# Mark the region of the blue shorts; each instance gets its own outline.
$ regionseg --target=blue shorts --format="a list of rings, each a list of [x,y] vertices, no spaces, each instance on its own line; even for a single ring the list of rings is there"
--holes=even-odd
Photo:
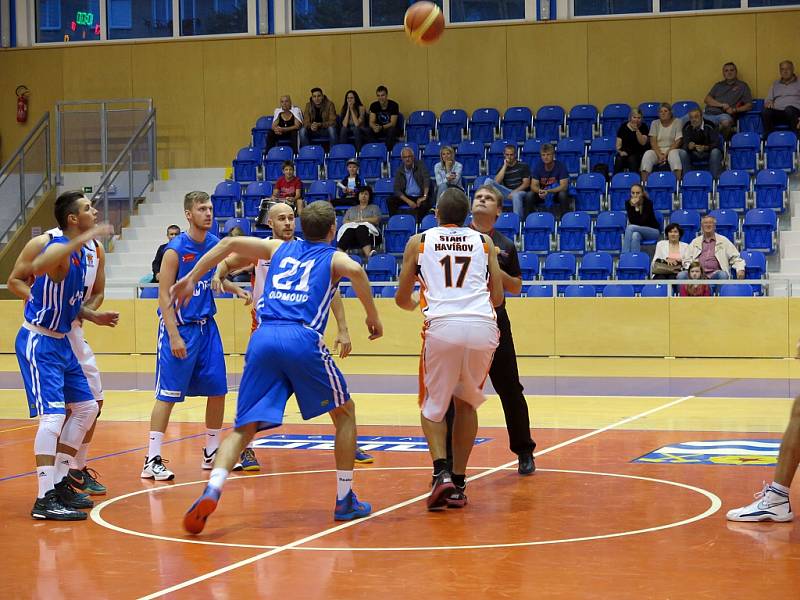
[[[256,421],[259,430],[280,426],[282,422],[286,404],[290,396],[294,393],[303,419],[308,420],[332,410],[346,403],[350,398],[344,377],[337,367],[320,334],[304,325],[296,323],[271,321],[260,326],[252,336],[248,346],[237,404],[236,428]]]
[[[71,348],[69,341],[66,337],[56,338],[32,331],[22,327],[16,337],[15,350],[26,392],[31,417],[46,414],[66,414],[66,404],[95,400],[83,371]]]
[[[171,353],[169,336],[163,321],[159,321],[158,349],[155,390],[157,399],[167,402],[182,402],[186,396],[224,396],[227,392],[227,379],[223,348],[218,329],[214,319],[209,319],[204,323],[193,323],[177,326],[186,347],[187,355],[184,359],[177,358]]]

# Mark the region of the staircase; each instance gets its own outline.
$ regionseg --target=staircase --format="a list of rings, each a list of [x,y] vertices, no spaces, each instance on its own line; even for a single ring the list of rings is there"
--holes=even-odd
[[[789,177],[789,196],[788,207],[785,214],[781,218],[779,222],[780,233],[779,244],[779,252],[769,258],[768,265],[769,278],[777,280],[784,279],[797,279],[798,281],[792,285],[792,295],[800,295],[800,173],[795,173]],[[777,285],[770,288],[769,295],[777,295],[782,296],[786,295],[786,285]]]

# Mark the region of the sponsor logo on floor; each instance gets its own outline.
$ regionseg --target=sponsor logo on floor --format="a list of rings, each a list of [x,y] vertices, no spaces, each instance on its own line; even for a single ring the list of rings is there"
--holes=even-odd
[[[287,434],[273,434],[259,438],[254,441],[254,447],[261,449],[291,449],[314,450],[334,450],[334,435],[309,435]],[[423,437],[409,436],[404,437],[396,436],[358,436],[358,446],[365,452],[379,451],[392,452],[428,452],[427,440]],[[475,441],[475,445],[480,445],[489,441],[493,438],[479,437]]]
[[[762,439],[758,440],[720,440],[690,441],[667,445],[651,452],[632,461],[638,463],[696,464],[776,466],[780,444],[780,440],[772,439]]]

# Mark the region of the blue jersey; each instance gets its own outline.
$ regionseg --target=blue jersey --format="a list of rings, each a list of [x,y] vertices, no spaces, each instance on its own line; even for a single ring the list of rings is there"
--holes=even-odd
[[[309,242],[302,240],[283,243],[272,256],[266,278],[259,316],[260,322],[279,321],[291,321],[304,324],[320,333],[324,332],[328,317],[330,304],[337,287],[331,281],[331,262],[336,249],[324,242]]]
[[[60,333],[67,333],[71,330],[72,324],[79,312],[83,301],[86,269],[85,249],[81,248],[79,252],[74,252],[70,255],[69,264],[69,269],[65,278],[60,283],[53,282],[46,274],[36,278],[31,288],[31,297],[25,306],[24,317],[26,321],[34,325]],[[45,249],[52,244],[61,243],[69,243],[69,239],[61,235],[50,240]]]
[[[176,321],[178,325],[202,321],[211,317],[216,313],[216,309],[211,286],[211,281],[214,271],[213,267],[201,276],[196,285],[193,295],[188,304],[175,309]],[[174,250],[178,256],[178,268],[176,281],[188,274],[193,268],[200,258],[218,243],[219,239],[214,235],[207,233],[203,243],[195,242],[187,233],[183,232],[168,243],[165,251]]]

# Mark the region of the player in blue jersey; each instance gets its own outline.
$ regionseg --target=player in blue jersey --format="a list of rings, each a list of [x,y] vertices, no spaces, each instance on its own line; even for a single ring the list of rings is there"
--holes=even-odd
[[[279,426],[282,422],[286,403],[293,392],[305,421],[330,411],[336,428],[335,455],[337,471],[337,498],[334,513],[335,520],[349,520],[370,515],[371,505],[358,500],[352,489],[354,458],[357,437],[354,405],[349,395],[343,375],[336,366],[323,340],[331,300],[342,277],[348,277],[367,314],[366,323],[372,340],[382,336],[382,326],[373,301],[368,279],[360,265],[330,245],[336,233],[335,211],[328,202],[314,202],[304,208],[300,219],[306,241],[262,240],[242,237],[225,239],[205,256],[186,277],[173,286],[172,296],[179,304],[190,299],[200,274],[232,253],[271,261],[266,279],[260,316],[262,324],[253,335],[248,346],[237,405],[237,412],[233,433],[226,438],[218,452],[208,484],[203,494],[191,507],[184,518],[184,528],[193,534],[202,531],[208,516],[215,510],[224,483],[242,451],[257,431]]]
[[[15,349],[25,388],[31,417],[38,416],[39,422],[34,444],[37,476],[39,491],[30,515],[35,518],[70,521],[86,519],[87,514],[75,509],[90,508],[94,505],[87,495],[78,493],[68,484],[67,475],[70,468],[76,468],[75,456],[87,432],[96,418],[98,406],[86,378],[66,336],[81,313],[86,271],[84,244],[111,231],[108,226],[96,226],[97,212],[80,191],[62,193],[55,202],[55,218],[64,235],[52,238],[30,264],[22,267],[34,277],[24,312],[24,322],[16,338]],[[71,417],[66,417],[68,407]]]
[[[156,400],[151,414],[148,450],[140,477],[161,481],[174,479],[174,473],[165,467],[161,452],[164,435],[174,403],[183,402],[186,396],[207,396],[205,420],[207,430],[201,465],[202,469],[211,469],[214,456],[218,448],[224,413],[224,403],[227,390],[227,378],[222,344],[214,317],[216,310],[211,284],[212,270],[207,269],[196,278],[190,301],[183,306],[175,308],[169,297],[169,290],[176,280],[186,275],[202,257],[218,244],[219,238],[209,233],[213,223],[213,208],[208,194],[201,191],[187,193],[184,199],[184,210],[190,229],[169,241],[164,253],[159,278],[159,324],[155,392]]]

